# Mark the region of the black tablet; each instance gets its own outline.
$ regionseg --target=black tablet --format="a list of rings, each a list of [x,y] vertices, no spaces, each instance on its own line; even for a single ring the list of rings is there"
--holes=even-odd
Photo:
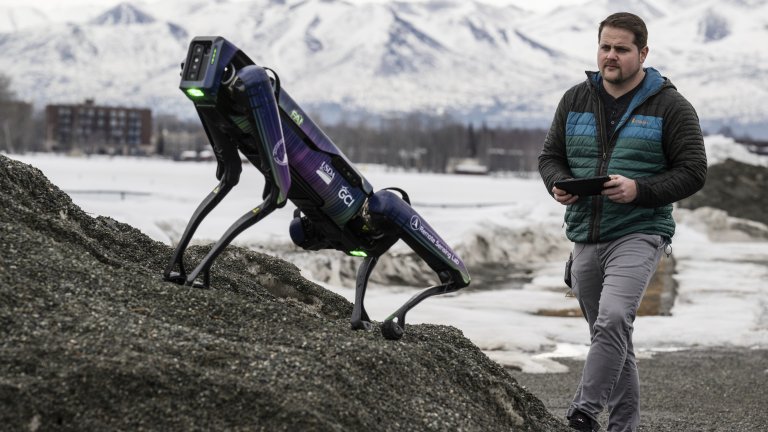
[[[584,196],[597,195],[601,194],[604,183],[610,180],[610,176],[599,176],[595,177],[591,177],[571,179],[556,181],[555,186],[560,189],[562,189],[573,195]]]

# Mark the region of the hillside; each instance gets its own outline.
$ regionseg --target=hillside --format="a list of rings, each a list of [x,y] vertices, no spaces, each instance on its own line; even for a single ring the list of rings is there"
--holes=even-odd
[[[768,225],[768,214],[765,210],[765,204],[768,200],[768,192],[765,187],[766,180],[768,180],[768,167],[746,163],[731,159],[728,159],[720,163],[710,166],[707,175],[707,180],[703,189],[680,203],[681,207],[693,209],[703,207],[711,207],[726,211],[732,216],[747,219]]]
[[[160,276],[171,250],[167,245],[152,240],[134,228],[105,217],[94,218],[83,212],[38,170],[0,155],[0,280],[0,423],[12,430],[377,430],[554,431],[566,429],[539,401],[453,327],[413,324],[400,342],[387,341],[377,332],[352,332],[348,325],[351,303],[302,278],[297,267],[278,259],[240,248],[229,248],[213,268],[211,290],[188,288],[164,282]],[[191,259],[200,259],[206,248],[194,246]]]

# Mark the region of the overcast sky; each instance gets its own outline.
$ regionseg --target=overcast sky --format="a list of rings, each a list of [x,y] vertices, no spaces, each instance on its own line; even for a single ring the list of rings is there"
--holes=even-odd
[[[28,0],[0,0],[0,5],[18,5],[22,4],[43,9],[48,8],[59,8],[65,4],[69,6],[93,5],[95,7],[100,8],[125,1],[131,0],[66,0],[66,3],[61,0],[35,0],[31,2]],[[584,3],[587,0],[537,0],[533,1],[529,0],[475,0],[485,3],[502,5],[513,4],[523,9],[538,11],[547,11],[559,5]],[[385,2],[388,0],[346,0],[353,2]],[[139,0],[135,3],[148,2],[169,1],[167,0]],[[415,1],[425,1],[423,0],[412,0]]]

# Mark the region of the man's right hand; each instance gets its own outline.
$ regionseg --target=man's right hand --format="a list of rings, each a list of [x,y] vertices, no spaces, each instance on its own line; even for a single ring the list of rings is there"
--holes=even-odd
[[[569,193],[562,189],[556,188],[558,187],[553,187],[552,190],[555,200],[564,205],[569,205],[575,203],[579,199],[579,195],[573,195]]]

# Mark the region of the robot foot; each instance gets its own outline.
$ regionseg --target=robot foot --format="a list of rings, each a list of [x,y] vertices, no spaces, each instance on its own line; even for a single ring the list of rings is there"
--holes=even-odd
[[[381,332],[384,337],[389,340],[397,340],[401,339],[404,333],[404,329],[391,319],[390,319],[381,324]]]
[[[357,320],[351,322],[351,326],[352,330],[364,330],[368,331],[373,330],[374,326],[373,325],[370,321],[364,320]]]
[[[164,276],[164,280],[166,281],[175,283],[180,285],[184,285],[186,281],[186,275],[179,272],[171,272],[165,275]]]

